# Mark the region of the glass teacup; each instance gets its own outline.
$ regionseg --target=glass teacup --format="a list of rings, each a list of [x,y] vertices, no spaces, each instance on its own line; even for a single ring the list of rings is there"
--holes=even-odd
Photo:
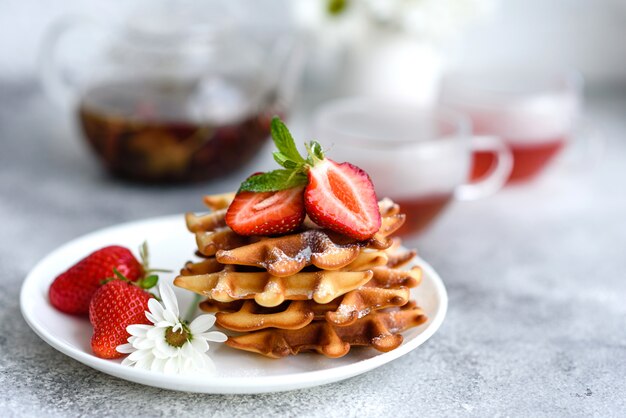
[[[557,156],[570,140],[580,111],[583,81],[579,73],[573,70],[550,72],[511,70],[502,69],[485,72],[460,72],[448,74],[442,81],[440,103],[468,115],[472,121],[474,133],[478,135],[496,135],[502,138],[511,150],[514,162],[509,182],[517,182],[529,180],[536,176]],[[477,152],[474,156],[473,179],[480,178],[489,168],[493,161],[491,154]]]
[[[329,155],[339,162],[350,161],[367,171],[373,180],[379,198],[389,197],[399,204],[408,217],[401,234],[418,233],[428,226],[453,199],[475,199],[493,194],[503,186],[510,173],[512,162],[510,151],[498,137],[472,136],[468,118],[452,110],[441,107],[426,109],[409,104],[364,98],[348,98],[324,104],[316,113],[313,126],[314,136],[329,148]],[[473,153],[477,151],[488,152],[494,155],[495,163],[488,173],[478,182],[468,183]]]

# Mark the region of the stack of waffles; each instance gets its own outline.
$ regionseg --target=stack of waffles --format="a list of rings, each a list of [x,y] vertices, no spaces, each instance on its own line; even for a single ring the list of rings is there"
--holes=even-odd
[[[233,194],[206,196],[204,200],[211,212],[204,215],[186,214],[186,221],[189,231],[195,234],[200,262],[187,262],[175,281],[175,285],[207,297],[200,305],[202,310],[216,313],[217,325],[232,332],[226,344],[234,348],[258,353],[275,359],[305,351],[315,351],[328,357],[340,357],[348,353],[352,346],[368,346],[383,352],[393,350],[403,342],[401,331],[423,324],[427,319],[423,312],[410,298],[410,289],[419,285],[422,273],[418,266],[407,268],[416,253],[401,248],[399,239],[390,237],[404,223],[404,215],[399,213],[399,207],[387,198],[378,203],[382,218],[382,228],[368,241],[357,241],[332,231],[321,229],[307,220],[300,231],[278,237],[247,237],[236,234],[225,224],[225,214]]]

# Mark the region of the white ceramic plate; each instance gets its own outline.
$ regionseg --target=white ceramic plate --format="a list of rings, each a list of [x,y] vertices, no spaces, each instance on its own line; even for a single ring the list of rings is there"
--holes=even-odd
[[[320,385],[345,379],[365,372],[389,362],[416,348],[430,338],[441,325],[447,310],[447,294],[441,279],[433,269],[420,258],[416,261],[424,270],[423,282],[412,293],[429,318],[427,324],[404,332],[404,343],[392,352],[382,353],[366,348],[354,349],[347,355],[338,359],[329,359],[317,354],[309,353],[278,360],[267,359],[261,356],[232,349],[224,345],[212,343],[210,353],[218,368],[216,375],[198,377],[173,376],[122,366],[119,360],[104,360],[92,355],[90,347],[91,325],[87,319],[76,318],[59,312],[49,304],[47,296],[48,287],[56,276],[89,253],[106,245],[119,244],[135,250],[145,240],[149,241],[152,266],[178,271],[185,261],[193,258],[195,243],[193,235],[187,232],[182,214],[128,223],[100,230],[69,242],[48,255],[33,268],[22,286],[20,300],[22,314],[29,325],[40,337],[54,348],[86,365],[108,374],[134,382],[166,389],[206,393],[259,393],[292,390]],[[176,289],[182,313],[191,302],[193,296],[185,290]],[[172,282],[174,274],[165,274],[160,279]]]

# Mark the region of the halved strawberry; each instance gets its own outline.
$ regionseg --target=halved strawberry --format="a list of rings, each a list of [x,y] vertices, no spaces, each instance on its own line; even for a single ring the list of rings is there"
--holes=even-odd
[[[274,235],[287,233],[299,228],[305,218],[304,200],[303,196],[304,186],[300,186],[278,191],[264,192],[239,191],[226,212],[226,224],[236,233],[242,235]]]
[[[305,210],[312,220],[320,226],[336,231],[358,240],[370,239],[380,228],[381,218],[373,185],[367,173],[350,163],[339,164],[325,157],[320,144],[315,141],[306,142],[307,158],[301,156],[289,131],[282,121],[276,117],[272,120],[271,131],[273,140],[278,150],[273,153],[274,160],[284,168],[251,176],[242,183],[238,192],[226,215],[226,223],[236,232],[242,235],[270,235],[291,232],[300,226],[305,216]]]
[[[308,171],[308,184],[305,190],[305,206],[307,214],[318,225],[335,231],[359,240],[369,239],[378,231],[381,225],[381,219],[374,187],[368,174],[358,167],[346,162],[339,164],[326,158],[317,161]]]

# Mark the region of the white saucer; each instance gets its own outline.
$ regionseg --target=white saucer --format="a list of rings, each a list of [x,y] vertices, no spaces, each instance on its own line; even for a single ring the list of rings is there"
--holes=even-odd
[[[195,239],[186,229],[183,215],[174,215],[123,224],[94,232],[69,242],[51,253],[36,265],[26,278],[21,290],[20,303],[23,316],[32,329],[52,347],[80,362],[102,372],[134,382],[166,389],[205,393],[260,393],[292,390],[320,385],[345,379],[368,371],[398,358],[420,346],[437,331],[444,319],[448,303],[446,290],[438,274],[423,260],[417,258],[416,263],[423,268],[424,276],[421,285],[413,291],[413,296],[429,318],[427,324],[404,332],[404,343],[392,352],[382,353],[366,348],[356,348],[340,359],[329,359],[317,354],[303,354],[278,360],[267,359],[262,356],[236,350],[217,343],[211,343],[210,354],[217,366],[217,374],[203,377],[173,376],[122,366],[119,360],[105,360],[92,355],[90,346],[91,326],[87,319],[76,318],[59,312],[49,304],[47,294],[49,285],[57,275],[91,252],[106,245],[119,244],[134,250],[145,240],[149,242],[152,266],[177,271],[191,258],[195,250]],[[182,313],[191,302],[193,295],[181,289],[176,289]],[[175,274],[162,274],[160,279],[172,282]]]

